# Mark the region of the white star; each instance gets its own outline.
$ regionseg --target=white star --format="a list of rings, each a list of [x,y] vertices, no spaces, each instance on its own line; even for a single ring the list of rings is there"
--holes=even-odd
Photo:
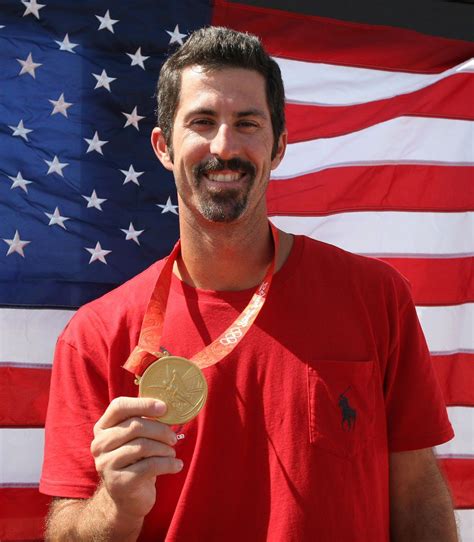
[[[62,171],[62,169],[69,165],[69,163],[61,163],[56,155],[55,155],[52,161],[44,160],[47,164],[49,167],[47,174],[50,174],[55,173],[61,176],[61,177],[65,177]]]
[[[102,249],[102,248],[99,242],[98,241],[95,247],[96,248],[90,248],[84,247],[91,255],[91,257],[89,261],[89,264],[93,263],[94,261],[98,260],[105,264],[107,264],[106,259],[105,261],[105,256],[106,256],[113,251],[109,250]]]
[[[126,116],[127,120],[124,126],[125,127],[132,125],[139,131],[138,122],[146,117],[142,116],[141,116],[137,114],[137,107],[136,105],[130,114],[123,112],[121,113]]]
[[[7,176],[13,181],[11,188],[11,189],[20,188],[26,193],[28,193],[27,186],[27,185],[32,183],[32,181],[24,179],[22,176],[21,172],[19,171],[16,177],[11,176]]]
[[[20,69],[19,75],[23,75],[27,73],[31,75],[34,79],[35,77],[35,69],[36,69],[43,64],[39,63],[35,63],[32,58],[32,53],[30,52],[26,60],[16,59],[22,66],[21,71]]]
[[[24,258],[23,248],[32,241],[21,241],[19,233],[17,229],[13,239],[4,239],[2,240],[10,246],[6,254],[8,256],[15,252],[19,254]]]
[[[101,207],[101,204],[108,200],[107,199],[101,198],[98,197],[95,190],[94,189],[90,197],[83,195],[82,197],[87,200],[88,204],[87,203],[87,208],[95,208],[101,211],[103,211]]]
[[[180,33],[179,29],[179,25],[176,25],[174,31],[172,32],[167,30],[166,32],[171,36],[171,38],[169,42],[169,44],[178,43],[183,46],[183,42],[182,38],[183,38],[187,35],[185,34]]]
[[[67,33],[62,41],[53,40],[60,46],[60,51],[65,51],[76,54],[75,53],[74,48],[78,46],[80,44],[70,42],[68,34]]]
[[[28,141],[28,139],[27,134],[33,131],[32,129],[28,129],[24,127],[23,120],[20,120],[18,125],[16,127],[14,126],[9,126],[9,128],[13,130],[13,134],[11,135],[21,137],[26,141]]]
[[[58,99],[59,100],[47,100],[51,102],[50,103],[54,105],[53,112],[52,110],[51,115],[53,115],[59,113],[66,117],[67,118],[68,117],[67,110],[69,107],[73,105],[73,103],[69,103],[64,100],[64,94],[62,93]]]
[[[125,181],[124,179],[123,185],[127,184],[128,182],[132,182],[139,186],[140,186],[140,184],[138,180],[138,177],[142,175],[144,172],[135,171],[132,164],[129,168],[128,170],[120,170],[125,176]]]
[[[110,31],[112,33],[114,33],[113,25],[120,21],[119,20],[115,20],[110,18],[110,14],[108,9],[103,17],[96,15],[96,18],[100,21],[100,25],[98,29],[99,30],[106,29]]]
[[[111,92],[110,85],[110,83],[116,80],[116,78],[114,78],[108,77],[107,73],[106,73],[105,69],[103,69],[101,74],[100,75],[96,74],[91,74],[96,78],[97,82],[95,87],[93,88],[96,89],[102,87],[106,88],[109,92]]]
[[[54,213],[51,214],[46,212],[44,213],[50,220],[48,225],[50,226],[54,225],[58,225],[64,229],[66,229],[64,222],[65,221],[71,219],[68,217],[64,217],[60,215],[60,212],[58,207],[56,207]]]
[[[128,230],[124,229],[121,229],[122,232],[126,234],[126,240],[132,240],[137,243],[136,244],[140,245],[140,243],[138,239],[138,236],[142,234],[145,230],[135,230],[133,225],[131,221]]]
[[[169,212],[178,215],[178,211],[177,210],[178,206],[172,204],[171,199],[172,198],[168,197],[166,204],[158,204],[156,205],[162,209],[161,214],[163,214]]]
[[[141,53],[141,47],[137,49],[137,51],[133,54],[127,53],[127,57],[128,56],[132,59],[131,66],[137,65],[139,66],[144,70],[145,70],[144,63],[144,61],[151,57],[147,56],[143,56]]]
[[[109,141],[99,139],[98,132],[96,131],[92,139],[84,138],[85,141],[89,144],[88,148],[86,152],[87,153],[94,151],[98,152],[99,154],[103,155],[103,152],[101,147],[109,142]]]
[[[39,10],[46,6],[44,5],[46,4],[39,4],[38,5],[37,0],[21,0],[22,4],[26,7],[24,14],[23,12],[23,17],[29,14],[33,14],[38,20],[39,18]]]

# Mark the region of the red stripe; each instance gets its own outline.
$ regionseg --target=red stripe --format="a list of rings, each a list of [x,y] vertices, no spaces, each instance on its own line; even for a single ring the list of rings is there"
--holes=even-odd
[[[432,361],[442,389],[446,402],[447,406],[474,406],[474,397],[472,385],[474,381],[474,354],[462,353],[457,354],[438,356],[432,356]]]
[[[51,372],[50,369],[38,369],[10,367],[0,367],[0,426],[6,427],[13,426],[44,427],[46,409],[47,407]]]
[[[214,0],[213,25],[227,26],[238,30],[255,34],[261,37],[266,48],[272,55],[294,59],[337,64],[413,72],[436,73],[459,64],[474,55],[474,43],[425,35],[415,31],[391,27],[347,22],[337,20],[227,2],[223,0]]]
[[[474,508],[474,461],[470,459],[441,459],[440,463],[442,470],[449,481],[454,502],[456,508]]]
[[[474,197],[473,168],[468,166],[394,165],[377,166],[353,166],[330,168],[291,179],[270,181],[267,193],[267,202],[270,215],[297,216],[325,215],[340,212],[382,210],[415,211],[465,211],[474,209]]]
[[[37,488],[0,488],[0,540],[4,541],[11,540],[16,541],[42,539],[44,530],[44,520],[51,497],[40,494]]]
[[[474,256],[465,258],[446,258],[442,259],[430,258],[426,259],[418,258],[383,258],[386,262],[398,269],[409,281],[412,287],[412,294],[416,305],[453,305],[470,302],[474,302],[474,282],[472,278],[474,274]]]
[[[474,74],[462,73],[451,76],[428,87],[408,94],[362,104],[349,106],[326,106],[287,104],[286,109],[286,117],[290,143],[307,140],[332,137],[354,132],[397,117],[410,115],[448,118],[470,120],[474,120],[474,110],[472,104],[472,97],[474,93]]]

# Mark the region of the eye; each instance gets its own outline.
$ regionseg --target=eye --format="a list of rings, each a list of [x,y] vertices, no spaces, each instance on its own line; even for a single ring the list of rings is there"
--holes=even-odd
[[[246,129],[253,129],[258,127],[258,125],[255,121],[247,120],[241,120],[236,124],[240,127]]]
[[[203,126],[212,125],[213,123],[213,121],[209,119],[201,118],[197,118],[199,119],[194,119],[191,123],[192,125]]]

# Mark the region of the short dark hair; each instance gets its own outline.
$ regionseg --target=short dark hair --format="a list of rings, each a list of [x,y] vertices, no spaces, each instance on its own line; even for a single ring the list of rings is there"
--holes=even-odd
[[[157,115],[158,125],[162,129],[167,144],[171,148],[172,131],[175,115],[180,96],[181,80],[181,74],[184,68],[195,65],[203,66],[205,70],[217,70],[229,67],[253,70],[262,75],[265,80],[267,102],[269,107],[274,140],[272,152],[272,158],[276,155],[279,138],[285,128],[285,118],[284,107],[285,101],[283,84],[279,66],[268,54],[264,49],[258,37],[251,34],[238,32],[224,27],[207,27],[194,31],[184,44],[166,60],[161,70],[157,90]]]

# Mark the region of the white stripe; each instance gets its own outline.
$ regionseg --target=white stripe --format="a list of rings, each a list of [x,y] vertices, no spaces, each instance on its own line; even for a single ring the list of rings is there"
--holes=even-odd
[[[474,303],[465,303],[465,304],[446,306],[418,306],[417,311],[430,351],[436,352],[436,354],[455,352],[474,351]],[[474,418],[472,426],[474,429]]]
[[[470,255],[474,253],[474,212],[456,213],[427,213],[382,211],[380,212],[358,212],[342,213],[326,216],[275,216],[270,219],[276,226],[289,233],[302,234],[340,247],[352,252],[381,256],[434,257]]]
[[[0,429],[0,485],[25,484],[34,484],[39,482],[43,457],[44,435],[44,429]],[[474,420],[474,408],[462,407],[448,407],[448,414],[456,434],[455,438],[450,442],[437,447],[436,451],[438,455],[472,456],[474,459],[474,445],[472,431]]]
[[[460,542],[474,542],[474,509],[466,509],[464,510],[456,510],[456,516],[460,538]]]
[[[448,407],[447,409],[449,418],[454,430],[455,436],[452,440],[448,442],[436,447],[436,454],[440,457],[446,456],[449,457],[471,457],[474,461],[474,407]]]
[[[286,98],[288,102],[337,106],[364,103],[410,93],[429,86],[456,73],[469,72],[474,69],[474,59],[438,74],[421,74],[361,68],[275,58],[281,69],[285,87]]]
[[[437,164],[468,165],[474,163],[473,149],[474,135],[474,122],[466,120],[416,117],[398,117],[361,130],[337,137],[305,141],[289,144],[283,161],[272,174],[272,179],[277,180],[288,179],[329,168],[348,166],[408,163],[413,164]]]
[[[42,366],[52,364],[53,356],[57,337],[73,315],[75,311],[48,309],[18,309],[0,308],[0,363],[17,363]]]
[[[0,485],[27,484],[35,484],[39,483],[43,458],[44,434],[44,429],[40,428],[36,429],[0,429]]]

